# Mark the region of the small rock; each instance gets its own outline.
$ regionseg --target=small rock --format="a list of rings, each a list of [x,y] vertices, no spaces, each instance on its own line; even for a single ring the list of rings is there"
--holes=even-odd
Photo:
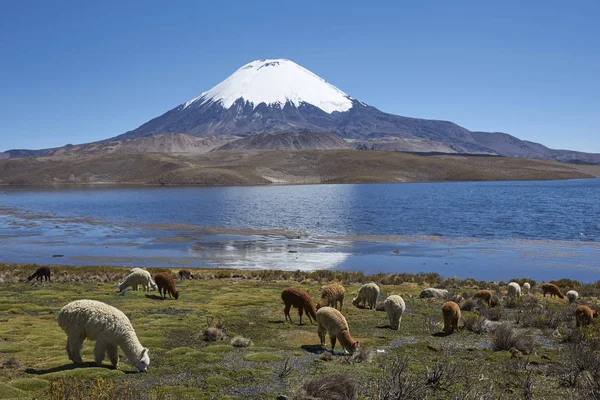
[[[283,395],[279,395],[281,396],[277,396],[276,399],[277,400],[288,400],[288,397]]]
[[[551,356],[550,358],[549,356],[545,354],[541,356],[541,358],[547,360],[551,360]]]
[[[430,345],[428,345],[427,348],[433,351],[439,352],[440,350],[441,352],[441,348],[436,346]]]

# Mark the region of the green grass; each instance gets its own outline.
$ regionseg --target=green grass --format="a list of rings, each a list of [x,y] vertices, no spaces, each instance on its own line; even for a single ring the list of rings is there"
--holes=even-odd
[[[252,399],[273,398],[280,394],[293,395],[306,379],[326,374],[343,373],[352,375],[363,390],[373,383],[386,378],[383,371],[398,357],[408,358],[411,372],[419,376],[427,374],[435,363],[451,362],[460,368],[462,376],[470,376],[477,382],[492,383],[494,394],[521,393],[521,382],[528,369],[509,368],[515,361],[508,351],[496,352],[490,349],[490,335],[473,333],[464,329],[450,336],[436,336],[442,325],[428,327],[427,320],[440,321],[441,300],[419,299],[418,295],[424,287],[440,283],[439,276],[380,275],[376,277],[383,293],[403,295],[407,308],[398,331],[389,330],[386,313],[353,307],[350,301],[366,278],[360,273],[346,275],[346,300],[343,310],[353,337],[361,342],[361,349],[378,349],[373,361],[360,363],[337,353],[331,360],[320,358],[316,326],[305,320],[305,325],[284,323],[283,310],[280,294],[285,287],[296,286],[308,291],[315,300],[319,299],[320,287],[331,278],[344,278],[343,273],[319,272],[297,283],[299,273],[286,273],[286,280],[277,272],[239,272],[240,278],[231,278],[231,271],[215,276],[209,270],[196,274],[203,279],[175,281],[181,296],[179,300],[157,300],[152,297],[156,292],[131,291],[122,296],[117,295],[115,288],[119,274],[124,275],[128,269],[97,267],[57,268],[56,282],[31,285],[24,282],[2,283],[0,294],[0,358],[0,383],[0,398],[48,398],[52,381],[70,385],[68,377],[83,380],[79,390],[89,390],[81,396],[92,399],[94,381],[128,386],[134,398],[245,398]],[[121,363],[118,370],[110,369],[106,359],[103,367],[72,368],[65,351],[66,334],[57,326],[56,317],[61,307],[82,297],[104,301],[122,310],[130,319],[142,344],[150,349],[151,362],[147,373],[135,373],[121,352]],[[553,329],[542,329],[536,333],[542,340],[535,346],[535,353],[524,358],[536,372],[532,375],[535,398],[573,398],[576,389],[559,386],[559,379],[549,372],[553,366],[567,365],[566,345],[552,335]],[[224,341],[206,343],[200,337],[207,324],[207,317],[213,324],[222,323],[228,337]],[[0,266],[0,274],[26,276],[33,266]],[[561,310],[568,306],[566,301],[539,297],[546,310]],[[236,334],[251,339],[255,345],[248,348],[234,348],[228,343]],[[85,341],[83,351],[84,362],[93,362],[93,342]],[[515,322],[519,309],[506,309],[503,313],[505,321]],[[459,380],[447,390],[454,392],[466,389],[464,380]],[[457,292],[475,292],[471,285],[458,282]],[[444,398],[448,393],[429,389],[428,398]],[[92,281],[93,276],[115,276],[105,283]],[[566,321],[559,326],[563,332],[571,329],[574,321]],[[288,362],[292,365],[290,373],[283,373]],[[298,321],[296,309],[291,311],[294,321]],[[82,277],[81,282],[71,281],[74,276]]]

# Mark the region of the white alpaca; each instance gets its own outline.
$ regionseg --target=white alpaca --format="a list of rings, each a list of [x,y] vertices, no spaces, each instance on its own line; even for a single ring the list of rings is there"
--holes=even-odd
[[[521,297],[521,288],[519,284],[515,282],[510,282],[508,285],[507,290],[509,298],[510,297],[517,297],[517,298]]]
[[[426,288],[421,292],[419,297],[422,298],[442,298],[448,294],[448,290],[444,289],[430,288]]]
[[[529,293],[531,289],[531,285],[527,282],[525,282],[524,284],[523,282],[522,290],[523,294],[529,294]]]
[[[577,300],[579,296],[578,292],[574,290],[570,290],[564,295],[568,298],[569,302],[569,303],[573,303]]]
[[[389,321],[391,329],[398,330],[401,322],[402,316],[405,310],[405,303],[401,296],[395,295],[389,295],[384,302],[384,308],[388,316]]]
[[[76,300],[63,307],[58,315],[58,323],[67,335],[66,351],[70,360],[77,364],[82,364],[81,351],[85,338],[96,341],[94,351],[96,364],[101,365],[106,353],[113,367],[117,368],[119,360],[118,351],[119,346],[127,357],[129,362],[141,371],[146,371],[150,361],[147,348],[143,347],[137,337],[134,329],[126,315],[116,308],[101,302],[90,300]]]
[[[372,310],[376,305],[377,299],[379,295],[380,290],[377,284],[373,282],[366,284],[362,285],[358,293],[357,297],[352,300],[352,305],[358,306],[362,303],[364,307],[366,302]]]
[[[133,268],[130,272],[130,274],[125,278],[124,282],[119,285],[119,292],[123,292],[127,288],[131,286],[134,291],[138,291],[138,285],[141,285],[145,292],[151,289],[157,290],[157,286],[152,279],[151,274],[147,271],[140,268]]]

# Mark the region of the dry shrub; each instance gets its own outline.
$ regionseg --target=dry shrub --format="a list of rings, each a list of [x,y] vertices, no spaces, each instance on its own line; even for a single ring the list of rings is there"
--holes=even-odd
[[[354,400],[358,399],[358,392],[355,380],[348,376],[339,374],[328,375],[310,380],[303,385],[293,399],[298,400]]]
[[[376,355],[375,349],[367,347],[368,348],[362,348],[357,350],[351,355],[345,357],[345,360],[350,363],[368,363],[372,362]]]
[[[464,311],[473,311],[479,304],[478,302],[472,299],[466,299],[461,305],[461,310]]]
[[[528,308],[523,311],[522,323],[524,327],[532,327],[540,329],[555,329],[562,325],[571,325],[574,321],[574,306],[569,306],[558,309],[550,309],[538,307],[534,307]]]
[[[248,347],[253,345],[253,343],[251,339],[245,338],[241,336],[236,336],[231,340],[230,344],[234,347]]]
[[[326,351],[322,353],[321,353],[319,357],[320,360],[325,361],[332,361],[334,358],[331,352]]]
[[[205,329],[204,329],[201,336],[202,336],[202,340],[207,341],[214,341],[223,340],[227,337],[226,336],[225,332],[221,329],[214,327],[209,327]]]
[[[136,393],[125,379],[122,384],[116,385],[114,381],[99,377],[94,381],[85,381],[81,379],[70,377],[64,377],[51,382],[46,398],[53,400],[78,400],[82,399],[91,400],[131,400],[143,397],[141,393]]]
[[[476,333],[481,333],[486,331],[485,324],[486,318],[482,317],[477,314],[471,313],[462,318],[464,326],[467,330]]]
[[[511,328],[508,324],[503,324],[496,329],[492,335],[492,342],[494,350],[499,351],[508,351],[513,348],[524,354],[530,354],[533,352],[534,338],[532,334],[527,330]]]
[[[415,375],[410,372],[407,357],[398,356],[391,364],[387,364],[383,369],[383,377],[367,388],[369,397],[375,400],[419,400],[425,398],[427,388],[422,381]]]

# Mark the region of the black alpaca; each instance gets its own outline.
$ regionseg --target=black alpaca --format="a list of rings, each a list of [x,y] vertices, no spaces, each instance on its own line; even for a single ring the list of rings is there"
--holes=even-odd
[[[47,267],[39,267],[35,272],[35,273],[28,277],[27,280],[30,281],[35,278],[37,280],[43,280],[50,281],[50,269]]]

